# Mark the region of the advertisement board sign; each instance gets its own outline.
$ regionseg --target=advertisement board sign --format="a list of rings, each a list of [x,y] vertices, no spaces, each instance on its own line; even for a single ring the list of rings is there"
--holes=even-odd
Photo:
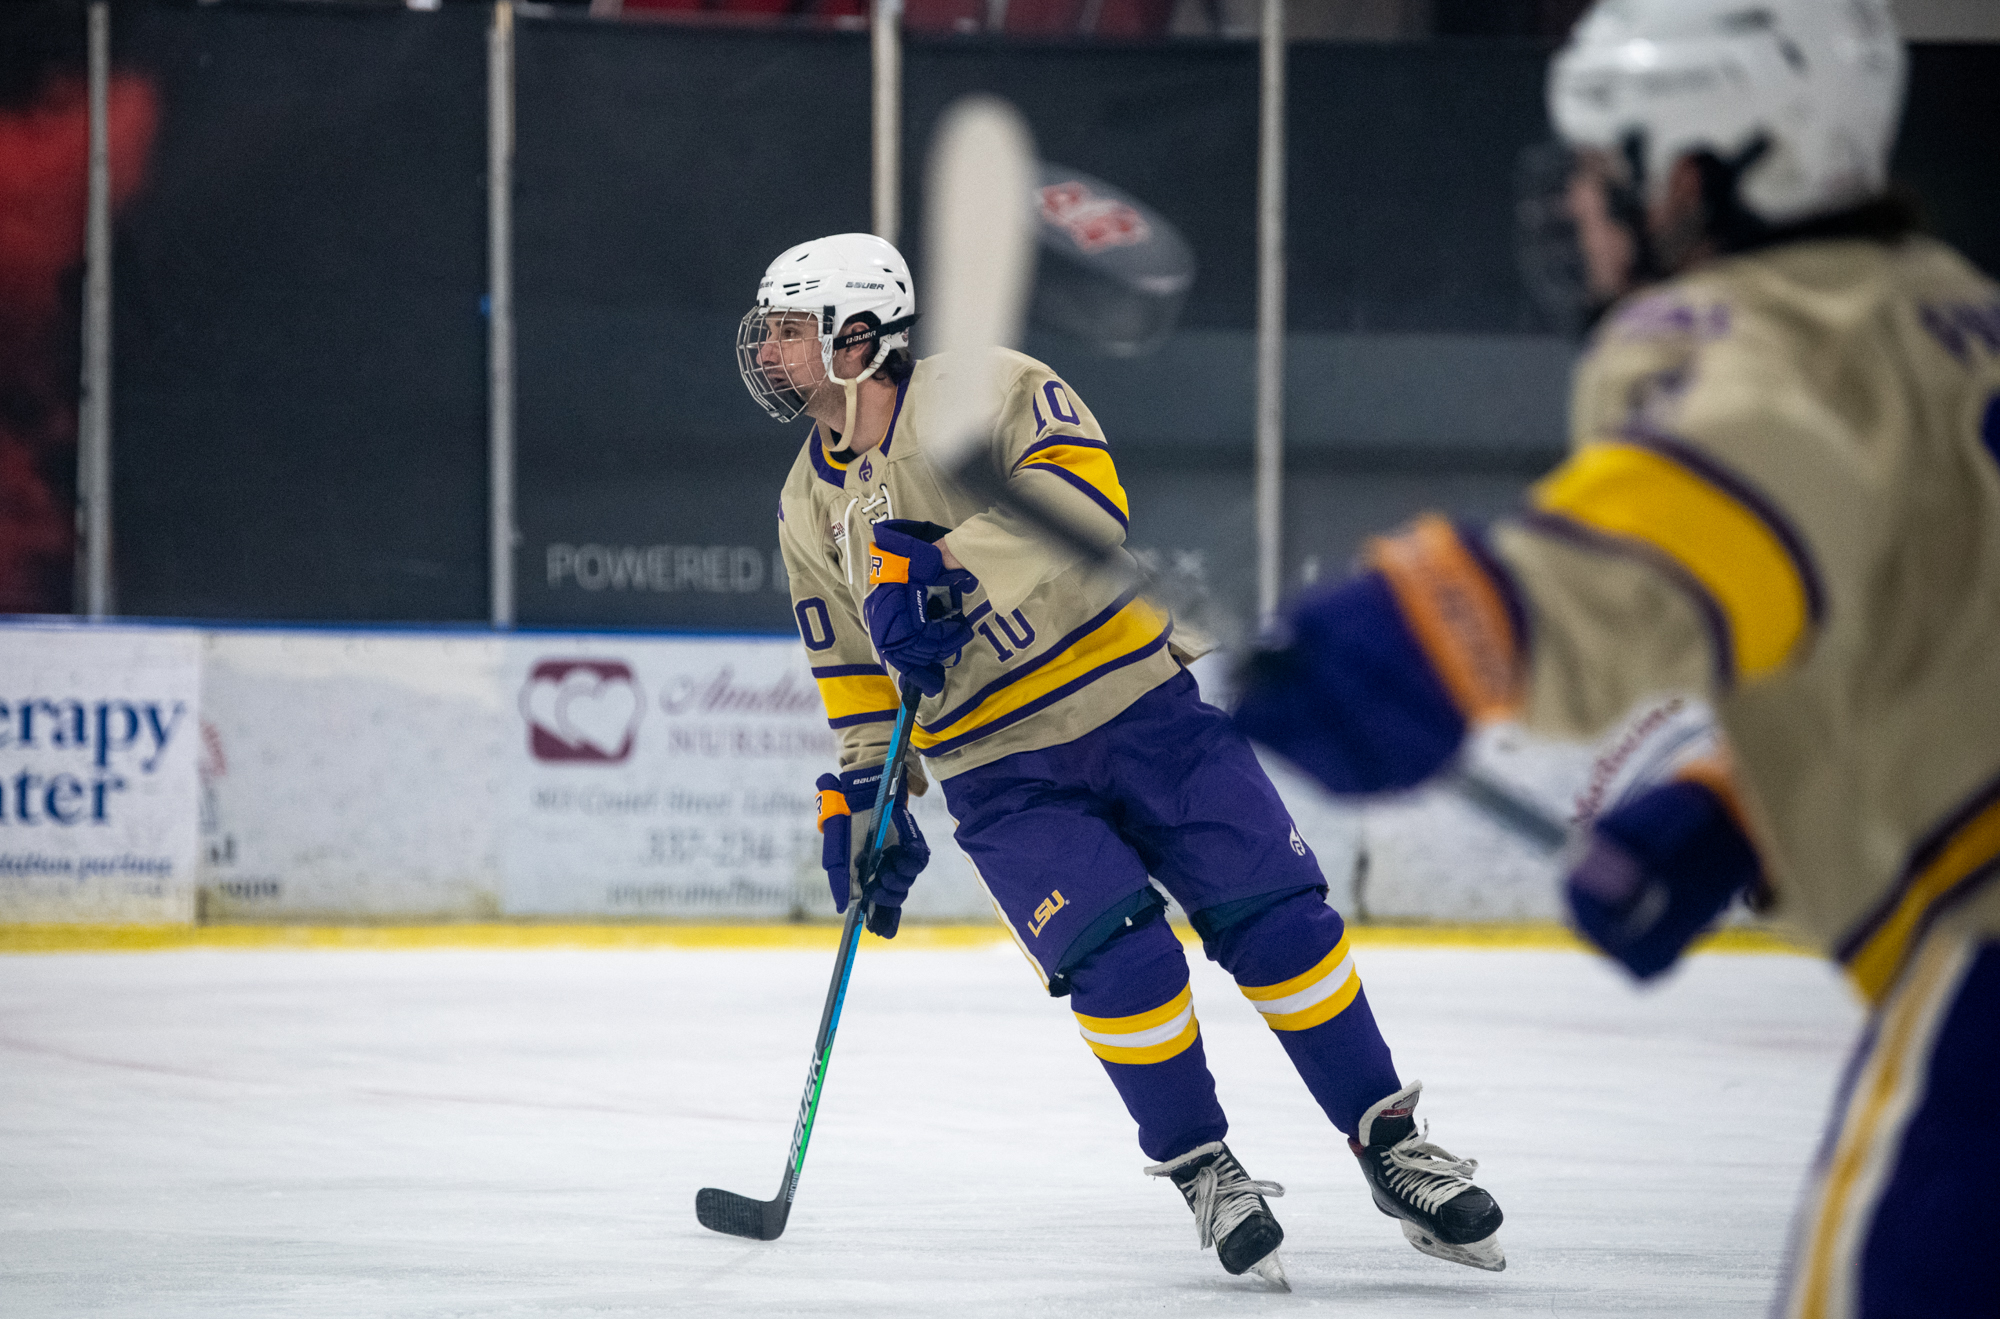
[[[0,922],[189,923],[195,915],[196,771],[201,682],[200,637],[194,631],[53,624],[9,627],[0,637]]]
[[[791,638],[637,638],[553,636],[510,639],[502,679],[519,717],[505,754],[509,780],[500,815],[504,905],[509,914],[721,918],[831,917],[812,800],[816,777],[837,768],[838,752],[803,654]],[[949,841],[952,825],[935,790],[913,805],[935,854],[907,909],[914,915],[982,918],[991,912],[968,863]]]

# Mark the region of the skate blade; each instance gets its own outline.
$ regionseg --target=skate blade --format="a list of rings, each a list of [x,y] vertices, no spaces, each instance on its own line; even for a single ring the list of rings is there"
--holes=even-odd
[[[1277,1252],[1275,1250],[1249,1267],[1247,1271],[1256,1275],[1276,1290],[1289,1293],[1291,1289]]]
[[[1461,1245],[1452,1245],[1437,1239],[1417,1225],[1406,1220],[1399,1220],[1406,1239],[1421,1252],[1434,1257],[1488,1271],[1505,1271],[1506,1261],[1496,1233],[1478,1241]]]

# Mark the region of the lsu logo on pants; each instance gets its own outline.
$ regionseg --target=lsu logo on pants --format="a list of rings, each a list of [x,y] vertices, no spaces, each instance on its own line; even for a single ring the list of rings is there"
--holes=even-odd
[[[1066,901],[1059,890],[1055,890],[1037,906],[1030,924],[1031,935],[1037,937],[1057,912],[1066,906]]]

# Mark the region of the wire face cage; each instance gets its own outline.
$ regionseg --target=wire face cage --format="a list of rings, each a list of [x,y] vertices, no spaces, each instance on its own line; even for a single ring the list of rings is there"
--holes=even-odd
[[[824,363],[817,316],[807,310],[754,306],[740,320],[735,344],[740,375],[751,396],[778,422],[791,422],[804,412],[812,382],[798,378],[809,370],[808,362]]]

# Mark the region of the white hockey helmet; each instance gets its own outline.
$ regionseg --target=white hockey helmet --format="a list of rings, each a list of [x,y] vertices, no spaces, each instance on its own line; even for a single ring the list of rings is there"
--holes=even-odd
[[[891,349],[909,346],[909,329],[917,317],[914,289],[907,262],[894,246],[876,235],[847,232],[818,239],[787,249],[770,264],[760,282],[756,303],[740,321],[737,339],[739,369],[748,391],[775,420],[789,423],[806,408],[807,392],[781,367],[760,359],[762,346],[789,312],[810,317],[815,325],[826,376],[849,389],[875,373]],[[869,366],[855,378],[844,380],[833,373],[832,360],[836,351],[873,340],[878,346]],[[841,336],[841,328],[858,317],[870,328]]]
[[[1623,154],[1642,192],[1656,196],[1677,157],[1704,150],[1741,169],[1737,196],[1747,211],[1767,225],[1783,225],[1857,204],[1883,192],[1903,99],[1906,57],[1886,0],[1597,0],[1551,65],[1547,98],[1556,129],[1571,147],[1608,149]]]

